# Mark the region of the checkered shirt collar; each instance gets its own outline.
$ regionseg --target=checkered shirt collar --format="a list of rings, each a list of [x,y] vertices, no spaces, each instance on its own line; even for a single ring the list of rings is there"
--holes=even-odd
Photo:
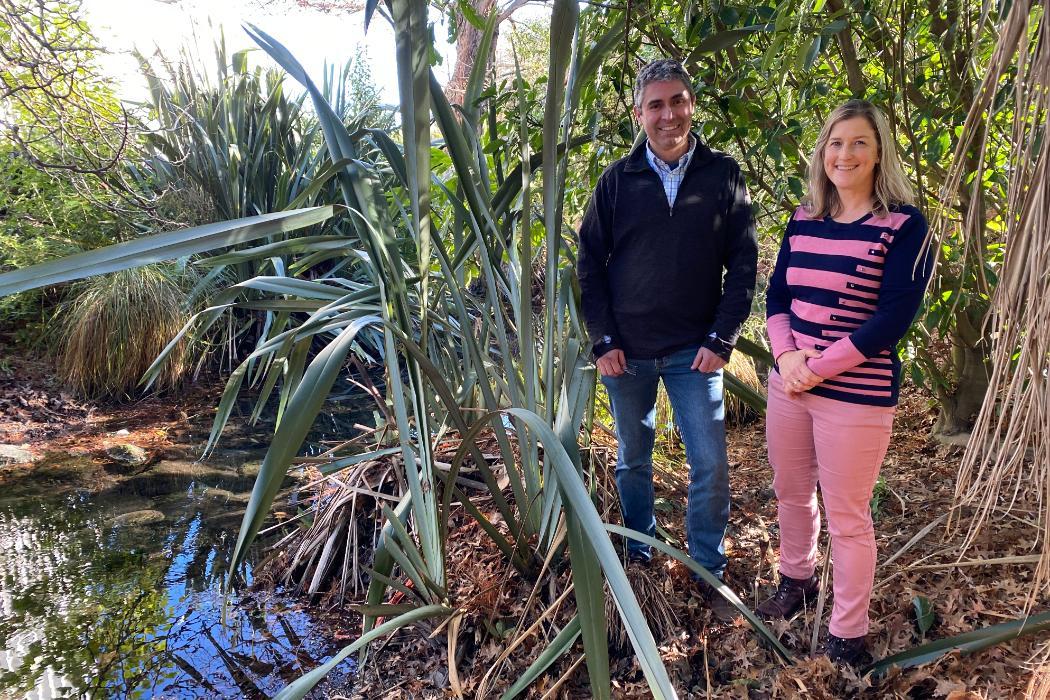
[[[664,188],[669,204],[673,206],[677,193],[680,184],[696,149],[697,139],[690,133],[689,138],[690,147],[685,156],[679,160],[677,166],[673,169],[654,153],[649,142],[646,142],[646,156],[650,165],[660,178]]]

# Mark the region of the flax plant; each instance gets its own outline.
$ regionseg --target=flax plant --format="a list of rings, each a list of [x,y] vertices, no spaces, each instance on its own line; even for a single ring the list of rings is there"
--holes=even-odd
[[[306,96],[289,89],[287,75],[280,69],[252,66],[248,49],[229,54],[222,33],[218,36],[211,57],[196,56],[189,50],[183,50],[176,61],[136,54],[149,87],[147,107],[156,128],[145,135],[147,158],[129,167],[141,187],[165,192],[158,215],[191,225],[304,207],[335,201],[338,189],[335,176],[342,166],[329,161],[319,122],[305,105]],[[312,276],[322,276],[342,256],[332,238],[310,239],[318,243],[294,262],[290,257],[305,251],[301,238],[284,247],[284,235],[269,237],[271,255],[206,254],[195,264],[207,272],[202,284],[189,294],[194,302],[219,283],[241,282],[259,276],[295,276],[304,268],[313,267]],[[352,61],[338,71],[331,66],[324,76],[322,92],[350,133],[388,125],[392,117],[348,83],[369,77]],[[221,349],[231,361],[244,353],[257,338],[269,336],[287,320],[271,310],[237,310],[226,323],[213,327],[212,346]],[[311,232],[317,235],[343,235],[344,218],[330,218]],[[379,151],[364,140],[357,156],[372,161]],[[363,279],[359,266],[345,265],[339,276]],[[193,193],[208,206],[185,207],[186,193]],[[210,71],[201,66],[205,58],[213,63]]]
[[[296,60],[271,35],[249,26],[249,33],[312,97],[333,162],[353,161],[341,181],[360,245],[375,272],[376,325],[382,326],[388,391],[398,429],[402,467],[409,487],[398,509],[383,508],[387,520],[376,547],[366,605],[365,636],[278,696],[302,697],[324,672],[359,649],[379,631],[429,618],[454,616],[455,602],[448,598],[443,558],[450,507],[459,500],[522,575],[535,576],[541,562],[558,555],[562,527],[570,559],[578,615],[524,677],[535,678],[581,635],[594,697],[610,697],[610,685],[603,577],[655,697],[675,697],[650,631],[594,503],[578,447],[581,426],[593,400],[594,377],[585,356],[583,337],[562,218],[566,156],[581,83],[591,78],[603,54],[622,39],[623,21],[584,43],[575,2],[564,0],[555,3],[541,153],[532,155],[523,103],[519,108],[522,155],[509,177],[492,176],[478,134],[481,73],[475,70],[459,119],[429,70],[424,3],[392,2],[389,16],[397,38],[403,151],[383,137],[378,142],[403,187],[382,199],[375,194],[376,175],[357,165],[352,140]],[[293,393],[262,470],[238,540],[235,567],[264,518],[277,486],[302,440],[333,377],[315,366],[334,367],[342,348],[315,359]],[[537,174],[542,184],[545,289],[542,319],[532,309],[532,183]],[[491,502],[511,532],[503,534],[455,484],[458,472],[469,457],[488,485]],[[506,470],[507,488],[503,489],[474,441],[483,430],[494,432]],[[433,439],[451,428],[463,439],[447,475],[435,468]],[[453,170],[447,184],[429,168],[431,118],[439,129]],[[466,269],[478,270],[485,295],[479,301],[461,293]],[[337,301],[317,311],[331,319],[350,312]],[[463,410],[473,394],[487,412],[477,419]],[[382,603],[390,587],[405,595],[396,607]],[[391,244],[400,239],[404,260],[416,261],[415,269],[407,270]],[[490,16],[482,42],[491,42],[495,21]],[[378,616],[398,616],[375,628]],[[787,653],[770,634],[773,646],[787,659]],[[509,696],[525,690],[519,681]]]

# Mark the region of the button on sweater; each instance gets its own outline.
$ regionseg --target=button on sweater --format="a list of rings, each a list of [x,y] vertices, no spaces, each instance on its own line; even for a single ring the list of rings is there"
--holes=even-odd
[[[584,315],[596,357],[618,347],[630,358],[651,359],[665,356],[683,348],[705,345],[726,359],[750,311],[756,277],[757,245],[750,200],[738,164],[730,157],[709,148],[698,139],[673,205],[669,205],[661,180],[647,161],[644,141],[625,158],[615,162],[601,175],[580,229],[578,269]]]

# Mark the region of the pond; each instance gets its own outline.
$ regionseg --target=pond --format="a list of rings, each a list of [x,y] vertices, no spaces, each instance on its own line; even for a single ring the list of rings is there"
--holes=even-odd
[[[105,488],[69,485],[56,475],[77,470],[78,465],[57,459],[49,482],[48,471],[36,470],[24,488],[7,485],[0,494],[0,697],[38,700],[65,697],[146,698],[268,698],[287,683],[328,659],[334,651],[326,624],[287,595],[253,593],[225,597],[221,590],[253,475],[238,464],[200,465],[189,461],[160,463],[146,472],[107,481]],[[317,691],[320,696],[348,686],[354,666],[348,660]],[[256,549],[249,560],[256,562],[260,553]]]

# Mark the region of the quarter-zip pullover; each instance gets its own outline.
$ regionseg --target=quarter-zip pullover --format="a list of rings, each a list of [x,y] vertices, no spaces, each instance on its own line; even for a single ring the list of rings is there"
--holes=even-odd
[[[683,348],[705,346],[727,359],[752,306],[757,263],[757,243],[751,205],[739,166],[730,156],[710,149],[694,134],[695,149],[687,164],[673,204],[669,206],[663,183],[646,159],[647,142],[640,143],[628,156],[613,163],[600,177],[580,229],[578,270],[584,315],[596,357],[619,347],[628,358],[649,359],[663,357]]]

